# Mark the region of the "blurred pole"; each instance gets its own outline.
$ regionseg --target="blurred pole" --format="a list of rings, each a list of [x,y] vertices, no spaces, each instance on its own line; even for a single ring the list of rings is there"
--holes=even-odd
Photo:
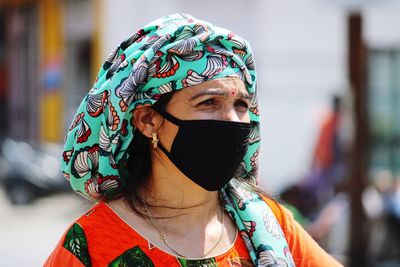
[[[366,183],[367,172],[368,168],[368,133],[367,102],[367,92],[365,84],[366,56],[366,52],[362,36],[362,17],[360,13],[351,13],[348,17],[348,35],[349,67],[349,77],[351,88],[354,98],[354,124],[355,122],[353,144],[350,160],[350,180],[351,206],[350,251],[349,266],[359,267],[360,266],[367,266],[366,257],[367,235],[367,228],[366,219],[362,204],[362,193]]]
[[[41,108],[40,115],[40,135],[42,141],[53,142],[57,142],[62,141],[64,105],[62,95],[63,71],[64,60],[63,62],[64,46],[63,5],[64,1],[60,0],[39,0],[40,41],[41,70],[41,99],[40,104]]]
[[[102,25],[104,17],[103,10],[104,1],[99,0],[95,0],[93,4],[94,4],[93,12],[94,24],[94,30],[92,46],[92,50],[91,59],[92,59],[91,66],[91,76],[89,80],[94,81],[97,75],[97,73],[101,66],[102,62],[102,55],[101,51],[103,50],[102,43]]]

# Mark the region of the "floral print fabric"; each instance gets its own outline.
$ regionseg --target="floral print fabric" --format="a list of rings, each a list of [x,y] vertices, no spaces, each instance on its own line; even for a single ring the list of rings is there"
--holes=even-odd
[[[220,193],[225,203],[225,207],[235,222],[240,232],[242,238],[252,259],[255,266],[295,266],[286,238],[281,228],[279,223],[270,207],[266,203],[264,199],[259,195],[242,188],[239,183],[233,179]]]

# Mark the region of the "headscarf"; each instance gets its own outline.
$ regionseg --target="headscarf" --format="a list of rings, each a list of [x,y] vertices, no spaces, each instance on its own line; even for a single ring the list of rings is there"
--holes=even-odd
[[[232,32],[185,14],[174,14],[154,21],[145,26],[119,45],[108,57],[98,73],[95,83],[80,105],[66,137],[62,163],[63,174],[70,182],[73,189],[80,194],[94,201],[123,191],[126,183],[123,176],[119,175],[118,168],[127,152],[129,145],[135,137],[135,129],[132,118],[133,112],[139,106],[152,105],[164,94],[208,81],[225,77],[236,77],[242,80],[252,98],[249,114],[252,127],[248,150],[235,175],[255,183],[258,164],[259,147],[260,143],[258,106],[256,92],[256,77],[254,60],[250,46],[247,41]]]
[[[256,78],[253,55],[247,42],[234,33],[184,14],[173,14],[150,23],[123,42],[109,55],[102,67],[92,88],[83,100],[69,129],[66,139],[62,164],[62,170],[75,191],[93,200],[123,190],[125,183],[118,173],[118,167],[135,135],[135,130],[132,119],[133,110],[140,106],[153,104],[164,94],[211,80],[229,76],[235,76],[243,80],[253,100],[250,112],[252,127],[250,146],[237,175],[247,179],[255,179],[259,144],[258,110],[255,92]]]

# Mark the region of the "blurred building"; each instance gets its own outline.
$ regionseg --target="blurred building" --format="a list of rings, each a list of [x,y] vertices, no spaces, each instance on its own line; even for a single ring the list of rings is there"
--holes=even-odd
[[[52,142],[61,142],[66,128],[66,118],[78,104],[83,93],[87,91],[93,76],[90,72],[92,68],[93,52],[96,48],[93,44],[94,36],[94,3],[90,1],[33,0],[15,1],[1,1],[0,6],[0,100],[1,123],[0,138],[8,136],[18,140],[33,142],[41,141]]]
[[[261,158],[261,173],[263,184],[274,190],[279,190],[291,183],[295,182],[308,171],[320,121],[333,94],[349,97],[347,57],[347,15],[354,7],[348,3],[356,3],[356,9],[362,13],[364,21],[364,36],[368,49],[368,87],[371,92],[370,106],[373,136],[373,164],[377,167],[392,168],[397,171],[400,167],[399,136],[399,100],[400,90],[397,76],[400,66],[400,35],[395,26],[399,24],[400,3],[396,0],[370,1],[352,0],[323,0],[283,1],[263,0],[245,1],[235,0],[190,2],[182,0],[160,1],[128,0],[62,0],[3,0],[0,4],[0,113],[0,136],[10,136],[21,140],[61,142],[65,131],[81,98],[89,89],[101,62],[113,48],[144,24],[155,18],[174,12],[184,12],[229,28],[249,40],[255,52],[259,78],[259,87],[262,117],[263,151]],[[344,136],[351,136],[351,121],[344,128]]]
[[[389,170],[395,176],[400,177],[400,47],[394,46],[386,48],[372,48],[369,55],[368,76],[369,81],[370,103],[372,145],[371,166],[374,170],[373,174],[377,174],[381,171]]]
[[[179,0],[159,1],[137,0],[0,0],[0,140],[5,137],[32,142],[62,142],[64,134],[83,96],[90,88],[98,69],[108,53],[147,22],[170,13],[183,12],[228,28],[249,40],[255,53],[258,75],[263,137],[260,169],[262,185],[273,191],[279,191],[303,178],[309,171],[320,125],[333,95],[341,96],[347,109],[345,119],[341,122],[340,135],[345,144],[351,144],[354,124],[352,110],[353,97],[348,74],[348,17],[351,12],[359,12],[362,18],[363,36],[367,54],[365,60],[367,100],[370,132],[370,148],[369,177],[373,179],[397,179],[398,182],[376,182],[381,192],[389,188],[399,200],[400,190],[400,33],[396,28],[400,23],[400,0],[247,0],[211,0],[195,1]],[[400,201],[392,201],[395,209],[400,215]],[[376,250],[390,250],[376,242]],[[399,229],[399,214],[393,229]],[[394,236],[389,229],[387,235]],[[392,242],[399,245],[399,239]]]

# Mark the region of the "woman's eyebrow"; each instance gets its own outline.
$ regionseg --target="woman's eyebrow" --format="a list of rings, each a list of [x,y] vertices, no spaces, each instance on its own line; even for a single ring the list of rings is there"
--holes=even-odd
[[[192,101],[199,97],[207,95],[220,96],[229,96],[230,94],[231,93],[227,90],[222,89],[218,88],[208,88],[204,90],[197,93],[193,95],[190,99]],[[251,98],[250,94],[249,94],[246,92],[240,92],[240,90],[237,94],[238,97],[241,98],[250,100]]]

